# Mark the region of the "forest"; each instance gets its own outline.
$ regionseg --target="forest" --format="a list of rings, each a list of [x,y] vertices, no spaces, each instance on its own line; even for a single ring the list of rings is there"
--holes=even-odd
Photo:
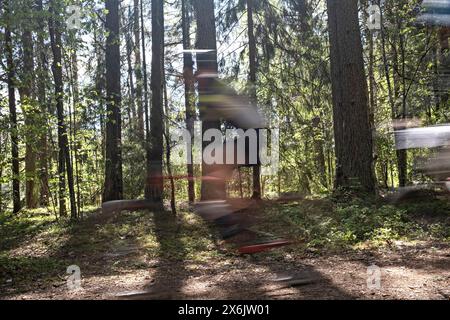
[[[450,1],[412,0],[0,0],[0,299],[238,299],[450,299]]]

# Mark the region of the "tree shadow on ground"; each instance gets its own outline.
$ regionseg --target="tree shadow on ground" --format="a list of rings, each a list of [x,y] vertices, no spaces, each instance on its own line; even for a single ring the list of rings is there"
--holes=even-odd
[[[154,214],[154,231],[158,245],[159,243],[157,263],[151,267],[156,270],[152,276],[152,280],[145,284],[142,291],[130,292],[118,296],[119,299],[134,300],[161,299],[173,299],[180,295],[184,284],[185,277],[187,277],[189,272],[185,267],[185,261],[187,258],[187,252],[184,244],[181,240],[182,235],[180,221],[170,212],[159,212]]]
[[[266,276],[251,275],[232,290],[229,290],[226,299],[308,299],[338,299],[342,300],[355,298],[352,294],[334,284],[330,279],[313,267],[296,261],[292,261],[282,258],[272,261],[266,256],[260,256],[256,255],[245,258],[248,262],[250,269],[255,269],[262,268],[266,270]],[[274,278],[285,278],[286,276],[292,280],[283,282],[274,281]]]
[[[379,263],[379,267],[399,266],[411,269],[432,271],[437,273],[444,272],[450,272],[450,244],[442,242],[427,242],[420,244],[416,244],[412,246],[408,246],[403,248],[394,248],[384,253],[384,255],[389,254],[389,258],[386,262],[386,258],[382,257],[383,253],[378,253],[374,254],[375,258],[379,260],[385,260]]]
[[[201,263],[189,260],[179,221],[168,212],[167,214],[155,216],[155,230],[160,247],[159,252],[159,264],[152,280],[145,285],[145,289],[141,292],[132,293],[122,298],[127,299],[152,300],[173,299],[223,299],[227,300],[254,299],[350,299],[356,298],[350,293],[334,284],[330,279],[313,267],[305,264],[278,257],[275,261],[270,253],[247,256],[238,255],[233,252],[220,252],[217,258],[212,258],[205,263]],[[292,276],[295,281],[289,283],[272,281],[277,277]],[[218,250],[217,247],[210,250]]]
[[[19,292],[32,292],[36,290],[44,292],[59,282],[65,284],[66,270],[67,266],[75,264],[80,266],[83,278],[89,282],[90,288],[82,298],[154,299],[250,299],[354,299],[360,297],[342,283],[334,283],[326,271],[340,268],[339,259],[326,268],[321,268],[317,261],[327,259],[323,257],[312,263],[303,261],[295,248],[278,249],[277,251],[247,256],[236,255],[233,251],[222,252],[210,242],[213,232],[199,219],[189,214],[181,214],[176,218],[169,212],[158,212],[138,211],[109,216],[99,213],[88,216],[85,220],[67,227],[64,236],[54,249],[41,257],[21,257],[5,260],[13,272],[10,276],[18,275],[17,270],[22,270],[28,275],[21,280],[29,286],[12,290],[8,289],[4,294],[13,295]],[[448,250],[437,256],[427,255],[416,257],[417,250],[428,249],[417,247],[405,252],[400,250],[393,261],[374,254],[359,265],[363,268],[374,260],[380,267],[397,264],[412,268],[436,268],[444,272],[448,265]],[[292,286],[273,281],[277,275],[293,276],[297,280],[314,280],[310,283],[298,283]],[[53,277],[46,287],[38,283],[44,274],[48,277]],[[144,240],[146,233],[151,233],[152,248]],[[120,294],[126,288],[138,291]],[[349,258],[349,253],[343,253],[337,257]],[[135,279],[128,284],[125,283],[130,277]],[[110,279],[100,284],[98,279]],[[65,287],[60,290],[64,294]]]
[[[46,242],[43,246],[47,252],[42,253],[31,256],[14,256],[5,251],[7,255],[2,259],[9,266],[0,278],[12,278],[14,287],[10,286],[5,294],[11,295],[23,292],[38,290],[44,290],[62,285],[67,277],[66,269],[72,265],[80,266],[82,277],[86,279],[97,276],[109,276],[123,273],[122,269],[141,269],[146,268],[145,263],[139,264],[142,259],[140,250],[142,245],[134,234],[127,234],[127,225],[151,220],[151,215],[147,212],[124,213],[112,215],[105,215],[99,210],[89,215],[84,219],[75,223],[58,226],[63,228],[61,239],[54,239],[51,235],[46,238],[39,234],[40,230],[45,232],[45,225],[52,224],[59,222],[50,222],[33,227],[24,225],[30,232],[24,237],[15,242],[16,247],[34,239],[34,245],[39,245],[39,242]],[[9,248],[13,248],[10,243]]]

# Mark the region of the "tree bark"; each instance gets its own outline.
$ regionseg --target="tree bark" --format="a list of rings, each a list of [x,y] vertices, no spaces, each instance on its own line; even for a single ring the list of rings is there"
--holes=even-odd
[[[55,2],[55,0],[50,0],[49,5],[50,10],[49,26],[51,45],[53,53],[53,63],[52,68],[55,86],[55,96],[58,124],[58,140],[59,154],[58,159],[59,187],[60,209],[60,216],[66,216],[65,199],[65,173],[67,173],[67,180],[69,188],[69,193],[71,212],[71,219],[77,219],[77,210],[75,198],[73,171],[70,156],[67,127],[66,126],[64,112],[64,90],[63,81],[62,58],[62,49],[61,26],[58,13],[60,9]]]
[[[105,0],[105,6],[108,12],[106,16],[106,28],[108,35],[106,42],[106,56],[105,60],[106,68],[106,107],[107,108],[105,154],[106,158],[105,169],[105,181],[104,186],[103,201],[121,200],[123,196],[122,150],[121,147],[121,104],[120,61],[119,6],[119,0]]]
[[[449,27],[443,27],[438,30],[439,44],[439,73],[446,81],[439,81],[440,85],[439,84],[440,100],[439,106],[445,110],[446,110],[449,97],[448,92],[448,83],[447,79],[450,72],[450,59],[449,55],[450,49],[449,45],[450,29]]]
[[[321,120],[318,116],[312,120],[313,144],[313,148],[315,157],[316,169],[319,176],[319,181],[321,185],[326,188],[328,187],[327,180],[326,166],[325,161],[324,144],[324,140],[321,134],[323,131],[321,127]]]
[[[20,193],[19,150],[19,143],[16,106],[15,93],[15,68],[13,56],[13,52],[10,21],[11,17],[11,11],[12,1],[10,0],[6,3],[5,10],[5,16],[9,20],[5,29],[5,48],[7,68],[7,80],[10,118],[11,142],[12,180],[13,200],[13,213],[18,213],[21,209]]]
[[[165,123],[165,131],[164,135],[166,144],[166,160],[167,172],[170,178],[171,194],[170,202],[171,206],[172,214],[175,215],[177,214],[176,205],[176,190],[171,163],[171,151],[172,151],[170,143],[169,120],[169,104],[167,92],[167,86],[165,72],[163,68],[163,76],[164,82],[163,86],[164,92],[164,101]]]
[[[130,133],[137,132],[137,119],[136,102],[137,104],[136,98],[136,94],[134,78],[134,71],[132,62],[132,58],[133,50],[134,46],[140,44],[134,44],[132,39],[133,37],[133,31],[131,27],[126,29],[126,51],[127,69],[128,75],[129,95],[130,95],[128,111],[129,115],[129,129]],[[131,17],[131,11],[128,16]]]
[[[21,83],[19,90],[23,112],[25,120],[25,177],[25,201],[26,207],[32,209],[36,208],[38,204],[36,182],[37,178],[36,171],[37,154],[35,145],[37,138],[34,127],[36,125],[37,115],[33,91],[35,82],[34,75],[34,48],[32,34],[32,24],[34,20],[34,12],[31,11],[32,4],[29,0],[24,2],[21,10],[27,18],[27,22],[23,20],[22,44],[23,54],[23,69],[21,73]]]
[[[256,55],[257,53],[256,42],[254,34],[254,28],[253,13],[254,9],[253,0],[247,0],[248,39],[249,41],[249,64],[250,98],[252,103],[256,106],[257,104],[257,91],[256,87],[257,75],[257,66]],[[253,191],[252,198],[257,200],[261,199],[261,182],[260,173],[261,169],[260,165],[254,165],[253,168]]]
[[[375,60],[374,41],[372,32],[369,31],[369,71],[368,69],[369,75],[370,99],[370,107],[369,120],[371,128],[375,129],[375,111],[377,106],[376,93],[376,85],[374,69]]]
[[[81,165],[79,155],[79,151],[80,145],[77,139],[79,127],[77,120],[77,108],[80,101],[79,85],[78,74],[78,62],[77,49],[75,45],[71,53],[70,59],[71,71],[72,75],[71,76],[72,98],[73,105],[72,122],[73,149],[75,165],[75,172],[77,192],[76,191],[77,211],[81,214],[82,210],[81,187],[81,178],[80,167]]]
[[[47,118],[48,112],[47,99],[46,84],[48,80],[46,50],[46,46],[43,32],[37,32],[37,97],[40,108],[41,115],[39,121],[42,128],[40,132],[38,159],[40,187],[39,195],[40,194],[39,204],[46,207],[49,203],[48,162],[48,148],[47,125]],[[43,18],[43,5],[42,0],[36,0],[37,11],[39,15],[38,23],[40,31],[45,29],[45,21]]]
[[[151,77],[152,103],[150,119],[150,145],[151,151],[148,155],[148,164],[149,170],[145,193],[147,199],[162,205],[163,199],[163,135],[164,131],[163,106],[163,70],[164,36],[164,15],[163,0],[152,0],[152,33],[153,37],[152,46],[152,72]]]
[[[197,65],[198,73],[209,72],[214,73],[218,73],[217,54],[216,32],[214,8],[214,0],[193,0],[197,23],[196,49],[207,49],[211,51],[197,54]],[[211,89],[211,79],[205,78],[198,79],[199,102],[200,116],[202,123],[202,137],[208,129],[221,129],[221,121],[203,121],[205,116],[204,111],[208,106],[208,94]],[[226,198],[226,185],[224,181],[207,181],[203,180],[201,188],[201,201],[224,199]],[[215,169],[215,165],[207,165],[203,160],[202,167],[202,177],[208,177]],[[202,150],[210,143],[204,142]]]
[[[375,186],[373,167],[372,134],[370,129],[367,85],[364,70],[363,52],[358,17],[358,0],[328,0],[327,3],[329,19],[328,19],[330,43],[334,126],[336,155],[336,187],[353,188],[368,192],[374,192]]]
[[[147,66],[146,53],[145,55],[146,49],[146,40],[145,33],[144,18],[143,14],[144,10],[143,5],[143,0],[140,3],[140,11],[141,13],[140,17],[141,25],[140,23],[141,29],[141,37],[142,41],[141,42],[143,55],[142,56],[143,69],[144,101],[145,128],[145,144],[144,144],[146,152],[146,159],[147,163],[146,164],[147,176],[151,169],[150,159],[151,155],[151,148],[150,144],[151,138],[149,108],[149,91]]]
[[[190,132],[192,138],[191,142],[188,146],[192,154],[192,150],[194,131],[194,123],[196,116],[195,112],[194,97],[195,87],[193,71],[193,67],[194,65],[192,55],[191,53],[184,53],[184,70],[185,92],[186,125],[187,130]],[[191,48],[190,39],[190,18],[189,13],[188,0],[182,0],[182,18],[183,40],[183,49],[187,50]],[[192,161],[187,164],[187,171],[189,179],[188,182],[188,198],[190,203],[195,202],[195,183],[193,178],[194,174],[194,169]]]
[[[2,183],[0,182],[0,212],[4,211],[3,210],[3,192]],[[3,153],[3,143],[4,145],[3,138],[3,134],[0,133],[0,153]],[[4,181],[3,180],[3,163],[4,162],[0,161],[0,181]],[[1,0],[0,2],[0,10],[1,8]]]
[[[405,49],[405,41],[403,33],[401,32],[402,28],[402,24],[401,20],[397,17],[397,29],[399,33],[400,54],[401,72],[401,90],[402,88],[401,111],[399,117],[403,122],[407,116],[407,103],[406,72]],[[406,149],[397,150],[397,155],[399,175],[399,183],[400,187],[405,187],[407,183],[408,179],[407,174],[408,176],[407,164],[408,152]],[[394,69],[398,71],[395,73],[399,75],[398,66]],[[398,63],[397,57],[396,56],[393,62]],[[404,129],[404,127],[400,127],[399,129]],[[397,52],[397,50],[394,51]]]
[[[135,60],[136,93],[135,97],[136,101],[137,109],[137,128],[138,136],[143,142],[145,137],[144,128],[144,116],[143,93],[143,73],[141,59],[141,51],[140,47],[141,41],[140,37],[141,29],[140,22],[142,19],[143,14],[142,7],[143,6],[142,1],[144,0],[134,0],[133,23],[134,40],[135,44],[134,48]],[[145,59],[145,46],[142,51],[142,55]],[[142,33],[142,42],[144,42],[144,36]]]

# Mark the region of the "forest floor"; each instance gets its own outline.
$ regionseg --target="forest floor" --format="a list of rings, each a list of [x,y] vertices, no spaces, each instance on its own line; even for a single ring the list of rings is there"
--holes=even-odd
[[[358,201],[343,204],[327,199],[317,199],[280,203],[267,201],[257,210],[248,210],[248,214],[257,214],[259,221],[257,228],[294,240],[297,244],[267,252],[249,256],[241,256],[218,245],[211,233],[211,229],[192,213],[180,211],[175,218],[170,213],[156,214],[149,212],[126,212],[108,218],[94,211],[79,223],[73,224],[57,221],[49,213],[42,211],[24,211],[17,217],[0,214],[0,299],[450,299],[450,202],[438,200],[398,206]],[[71,265],[78,265],[81,271],[81,288],[71,291],[67,285],[67,268]],[[381,268],[380,288],[368,288],[368,267],[373,265]],[[303,280],[295,285],[272,281],[284,275]]]

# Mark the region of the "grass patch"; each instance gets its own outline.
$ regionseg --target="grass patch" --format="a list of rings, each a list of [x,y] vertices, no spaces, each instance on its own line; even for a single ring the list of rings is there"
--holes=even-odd
[[[37,281],[49,276],[49,271],[64,271],[64,264],[60,261],[54,258],[48,257],[12,257],[6,254],[0,254],[0,283],[7,283],[11,279],[16,282],[21,281]],[[58,274],[58,272],[50,272],[50,274],[54,276]]]

